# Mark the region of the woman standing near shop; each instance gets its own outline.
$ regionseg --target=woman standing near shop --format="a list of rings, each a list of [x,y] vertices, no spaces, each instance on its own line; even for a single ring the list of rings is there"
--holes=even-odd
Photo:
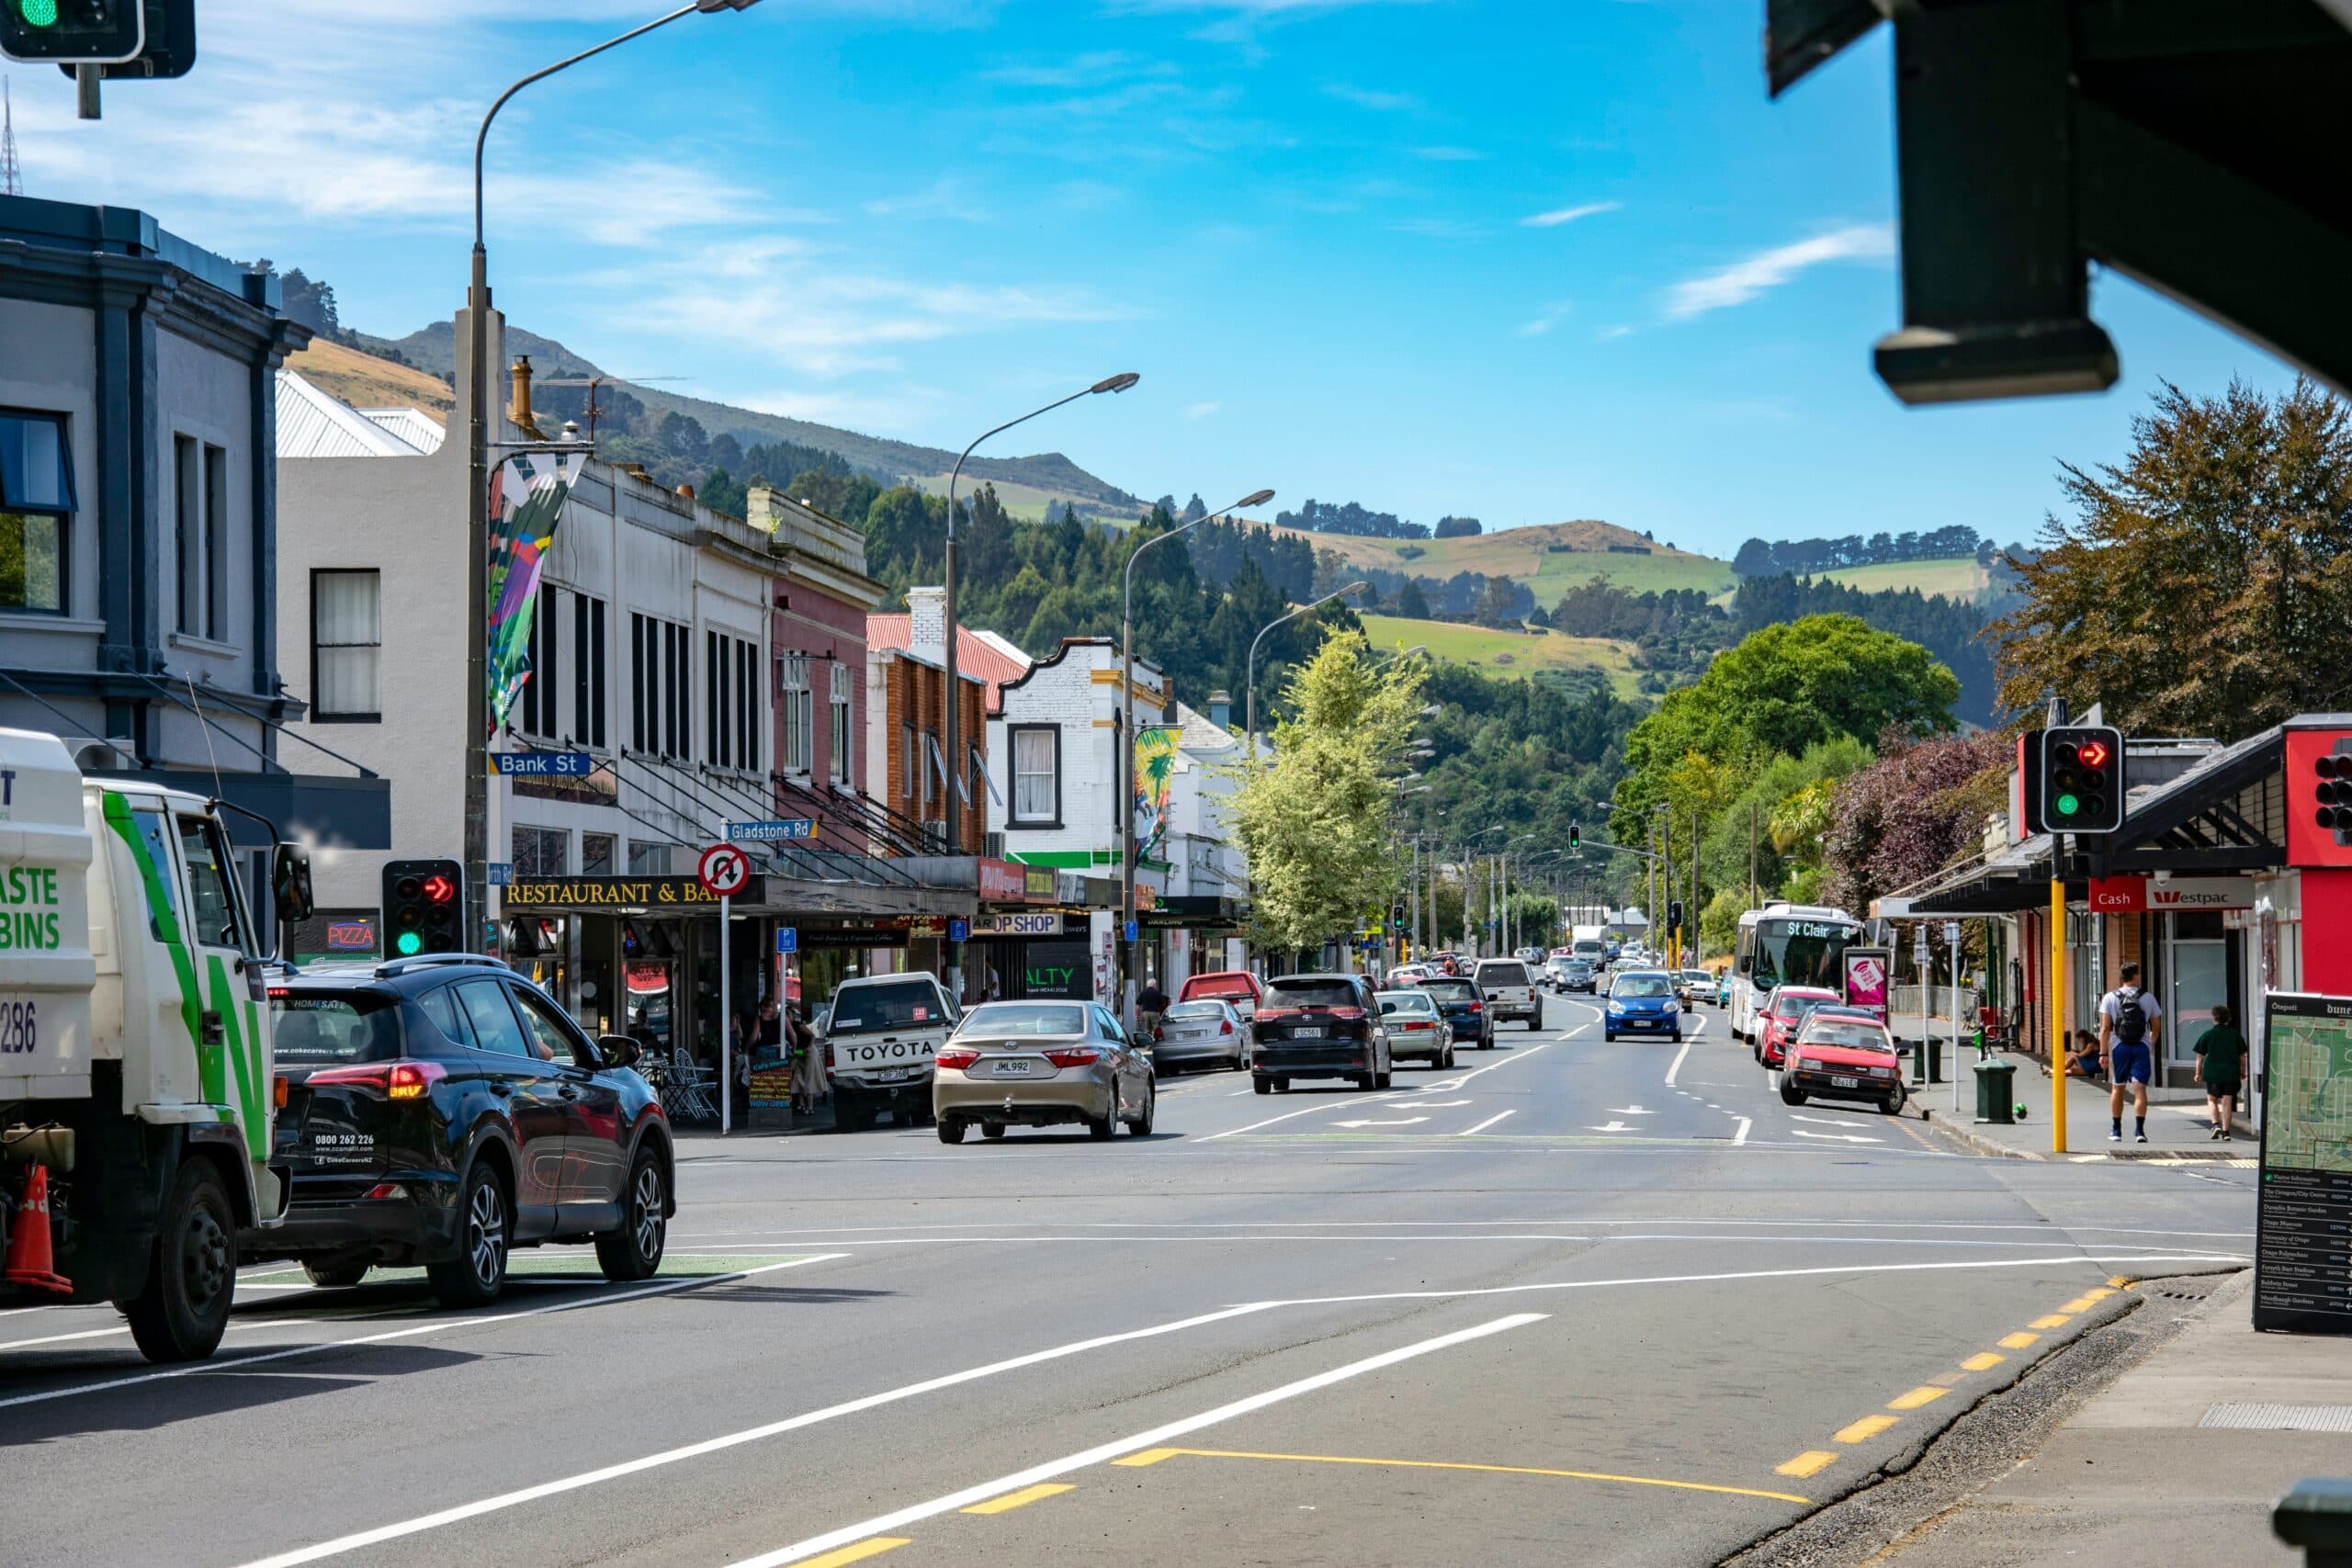
[[[829,1095],[829,1079],[822,1048],[803,1019],[798,1004],[791,1006],[786,1021],[786,1039],[793,1056],[792,1090],[795,1111],[801,1114],[814,1114],[816,1102]]]

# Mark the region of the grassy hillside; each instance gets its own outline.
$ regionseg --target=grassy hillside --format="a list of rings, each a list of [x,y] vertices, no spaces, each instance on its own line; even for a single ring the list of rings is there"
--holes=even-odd
[[[1600,574],[1633,592],[1696,588],[1712,595],[1730,592],[1737,581],[1727,562],[1653,544],[1635,532],[1604,523],[1588,520],[1507,529],[1463,539],[1404,541],[1315,533],[1298,535],[1318,549],[1331,549],[1348,562],[1443,580],[1464,570],[1512,578],[1531,587],[1539,604],[1550,605],[1568,585]],[[1636,546],[1649,554],[1627,553]]]
[[[1513,632],[1453,623],[1368,614],[1359,616],[1374,650],[1385,652],[1417,646],[1426,647],[1433,659],[1475,666],[1488,675],[1572,676],[1605,679],[1620,697],[1634,695],[1638,676],[1632,664],[1632,645],[1611,638],[1581,637],[1538,632]]]
[[[446,416],[454,407],[453,389],[435,376],[317,337],[307,350],[288,357],[286,366],[330,394],[357,408],[413,407]]]
[[[1984,585],[1985,573],[1973,556],[1942,559],[1880,564],[1833,570],[1819,575],[1867,592],[1916,588],[1923,593],[1972,603]]]

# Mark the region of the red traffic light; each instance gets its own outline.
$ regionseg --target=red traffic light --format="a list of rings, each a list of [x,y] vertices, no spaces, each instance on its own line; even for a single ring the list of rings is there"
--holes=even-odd
[[[2085,766],[2092,768],[2103,767],[2109,758],[2109,750],[2105,742],[2092,739],[2080,744],[2076,753],[2079,761]]]
[[[436,873],[424,879],[420,889],[428,901],[436,905],[447,904],[457,897],[457,886],[447,875]]]

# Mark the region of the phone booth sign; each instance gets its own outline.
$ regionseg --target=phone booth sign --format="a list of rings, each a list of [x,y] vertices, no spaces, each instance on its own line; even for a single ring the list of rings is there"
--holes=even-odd
[[[1891,948],[1849,946],[1842,954],[1842,991],[1847,1004],[1870,1010],[1883,1024],[1887,1021],[1893,953]]]

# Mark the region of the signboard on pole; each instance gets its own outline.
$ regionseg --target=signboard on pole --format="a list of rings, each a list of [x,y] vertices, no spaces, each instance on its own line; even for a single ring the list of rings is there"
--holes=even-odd
[[[594,756],[587,752],[527,751],[493,753],[494,763],[499,775],[514,777],[586,777],[595,771]]]
[[[513,862],[490,862],[485,863],[488,886],[507,887],[513,884]]]
[[[746,821],[730,821],[726,824],[726,838],[730,842],[768,842],[808,840],[813,837],[813,818],[800,818]]]
[[[1871,1010],[1882,1023],[1887,1021],[1888,996],[1893,953],[1883,947],[1849,946],[1842,953],[1842,990],[1848,1004]]]
[[[745,852],[730,844],[715,844],[705,849],[698,859],[696,874],[697,879],[706,891],[725,899],[741,892],[750,880],[752,873],[751,861]]]
[[[775,931],[776,951],[779,955],[793,954],[798,951],[797,931],[795,927],[778,926]]]
[[[2267,1085],[2263,1100],[2253,1326],[2261,1329],[2352,1334],[2352,998],[2276,992],[2267,997],[2263,1067]]]

